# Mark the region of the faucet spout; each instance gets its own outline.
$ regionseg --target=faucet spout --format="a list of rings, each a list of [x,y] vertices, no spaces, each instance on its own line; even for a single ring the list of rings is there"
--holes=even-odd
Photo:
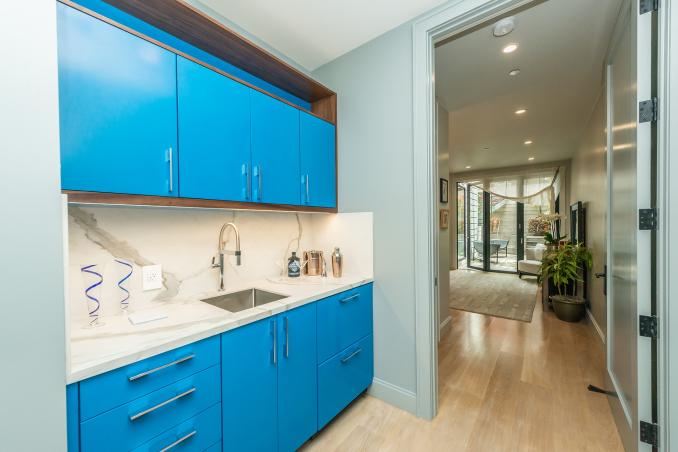
[[[237,226],[233,222],[229,222],[222,225],[219,234],[217,251],[218,253],[219,261],[218,265],[213,263],[213,267],[219,268],[220,274],[219,290],[223,291],[225,287],[224,275],[225,263],[224,255],[234,255],[236,258],[236,265],[241,266],[241,259],[240,238]],[[225,231],[229,228],[232,228],[235,235],[235,250],[225,250],[224,235]]]

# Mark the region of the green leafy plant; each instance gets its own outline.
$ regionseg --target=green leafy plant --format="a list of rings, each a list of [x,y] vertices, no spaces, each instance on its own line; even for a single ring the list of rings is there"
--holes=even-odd
[[[539,277],[540,282],[546,278],[551,278],[558,291],[559,295],[566,295],[567,286],[576,281],[583,281],[580,275],[580,271],[584,268],[590,269],[592,265],[592,255],[589,249],[581,244],[574,245],[569,243],[547,253],[542,261]],[[572,296],[574,296],[574,284]]]

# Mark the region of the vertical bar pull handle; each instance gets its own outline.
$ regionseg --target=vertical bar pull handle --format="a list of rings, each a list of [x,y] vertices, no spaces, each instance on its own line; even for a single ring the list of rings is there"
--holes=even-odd
[[[284,352],[284,356],[285,358],[289,358],[289,319],[288,317],[284,317],[284,329],[285,335]]]
[[[249,166],[247,163],[243,163],[241,171],[242,171],[242,195],[245,200],[249,200]]]
[[[169,171],[169,177],[168,181],[169,187],[169,193],[173,192],[173,149],[171,146],[168,150],[167,158]]]
[[[273,365],[277,365],[277,321],[273,320],[271,323],[272,345],[272,353],[271,353]]]
[[[307,204],[310,203],[309,184],[309,174],[306,174],[305,186],[306,196],[306,202]]]
[[[262,200],[263,184],[263,173],[261,165],[259,165],[258,168],[259,177],[258,178],[258,200]]]

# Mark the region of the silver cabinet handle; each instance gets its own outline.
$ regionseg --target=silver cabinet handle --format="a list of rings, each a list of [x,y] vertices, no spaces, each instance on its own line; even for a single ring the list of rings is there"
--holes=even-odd
[[[244,163],[241,170],[243,179],[242,184],[242,195],[245,200],[250,200],[250,195],[249,172],[249,165],[246,163]]]
[[[194,430],[178,439],[172,443],[161,449],[160,452],[166,452],[172,449],[183,442],[189,439],[195,435],[197,434],[197,430]]]
[[[363,351],[361,350],[363,349],[359,348],[357,349],[349,355],[341,359],[341,363],[346,363],[356,356]]]
[[[168,155],[169,177],[169,193],[173,192],[173,149],[171,146],[168,151]]]
[[[274,320],[271,323],[272,329],[271,327],[271,332],[273,336],[272,343],[272,363],[277,366],[277,322],[278,321]]]
[[[342,299],[341,298],[340,303],[347,303],[359,298],[360,296],[360,294],[356,294]]]
[[[310,201],[309,190],[309,176],[310,175],[306,174],[305,186],[306,196],[306,201],[307,205]]]
[[[131,382],[147,376],[164,369],[193,359],[195,356],[195,354],[191,354],[186,356],[185,356],[176,360],[157,367],[143,372],[130,377],[127,379]]]
[[[288,317],[284,317],[285,342],[284,349],[284,357],[287,358],[289,357],[289,319]]]
[[[130,421],[134,421],[162,407],[173,402],[182,398],[196,391],[196,387],[194,387],[186,391],[162,402],[152,407],[130,416]]]
[[[262,200],[263,182],[263,173],[261,165],[259,165],[258,168],[258,200]]]

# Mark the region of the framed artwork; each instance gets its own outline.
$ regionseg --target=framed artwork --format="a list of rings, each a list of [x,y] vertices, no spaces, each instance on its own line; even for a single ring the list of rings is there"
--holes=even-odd
[[[448,180],[443,178],[440,178],[440,202],[443,203],[447,204],[448,202]]]
[[[443,229],[448,229],[449,227],[449,216],[450,214],[449,209],[440,209],[440,228]]]

